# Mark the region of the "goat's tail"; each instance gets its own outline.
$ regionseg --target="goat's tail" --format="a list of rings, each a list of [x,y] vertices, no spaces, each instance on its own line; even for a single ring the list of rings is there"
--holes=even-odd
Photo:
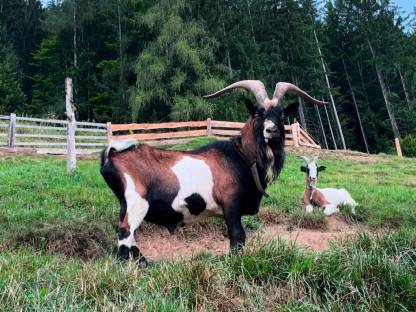
[[[113,141],[105,147],[101,154],[101,167],[103,167],[108,161],[110,153],[112,150],[119,152],[126,150],[132,147],[137,145],[139,143],[135,140],[121,140],[119,141]]]

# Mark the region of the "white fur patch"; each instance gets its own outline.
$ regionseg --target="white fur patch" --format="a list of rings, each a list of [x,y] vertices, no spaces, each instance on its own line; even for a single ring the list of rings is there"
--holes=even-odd
[[[316,179],[317,177],[318,170],[317,169],[317,163],[316,165],[315,161],[311,161],[313,162],[309,162],[307,166],[308,166],[309,172],[309,177],[313,179]]]
[[[312,213],[313,211],[313,205],[309,204],[308,205],[307,204],[305,208],[306,212],[307,213]]]
[[[137,193],[135,185],[132,179],[128,174],[124,173],[124,176],[126,184],[124,196],[125,196],[127,207],[127,212],[128,222],[130,229],[130,235],[126,238],[118,241],[118,246],[124,245],[130,247],[136,245],[134,237],[134,231],[139,227],[147,213],[150,204]]]
[[[193,158],[189,156],[184,156],[181,160],[174,165],[171,169],[178,179],[180,187],[179,191],[172,204],[174,210],[183,214],[184,216],[184,223],[190,223],[209,215],[219,215],[223,212],[213,198],[213,185],[214,185],[212,173],[210,167],[202,160]],[[206,210],[197,216],[191,215],[184,199],[195,193],[198,194],[203,198],[206,203]]]
[[[134,140],[113,140],[107,146],[105,150],[105,158],[108,158],[108,155],[111,149],[114,149],[119,152],[127,149],[134,145],[138,144],[138,141]]]
[[[351,211],[355,214],[355,207],[357,206],[357,202],[353,199],[347,190],[343,189],[327,188],[323,188],[325,189],[317,189],[325,196],[326,200],[331,204],[325,205],[324,214],[329,215],[331,214],[339,211],[338,206],[343,205],[347,205],[351,207]]]
[[[263,126],[264,126],[263,134],[266,142],[267,143],[269,138],[271,137],[271,133],[267,132],[268,129],[271,129],[276,127],[275,123],[272,121],[268,119],[267,118],[264,122]]]

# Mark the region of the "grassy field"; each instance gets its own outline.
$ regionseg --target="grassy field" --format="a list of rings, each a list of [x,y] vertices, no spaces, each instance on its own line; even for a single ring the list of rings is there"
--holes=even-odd
[[[248,246],[243,254],[235,257],[201,254],[189,261],[158,262],[147,268],[141,268],[132,262],[120,264],[114,258],[118,204],[99,174],[99,162],[95,160],[79,160],[77,172],[71,176],[65,175],[65,158],[0,155],[0,311],[115,311],[255,311],[374,310],[415,311],[416,304],[416,159],[399,160],[394,157],[345,157],[335,154],[324,154],[322,161],[328,170],[320,175],[319,186],[346,187],[359,204],[357,216],[346,215],[350,221],[361,223],[384,234],[374,235],[364,234],[321,253],[305,252],[297,247],[279,240]],[[298,170],[302,162],[289,153],[281,178],[267,190],[271,197],[264,200],[263,207],[286,215],[289,219],[301,217],[299,199],[304,187],[304,175]],[[173,147],[185,149],[199,145],[206,140],[197,140],[189,144]],[[245,220],[246,225],[262,223],[256,216]]]

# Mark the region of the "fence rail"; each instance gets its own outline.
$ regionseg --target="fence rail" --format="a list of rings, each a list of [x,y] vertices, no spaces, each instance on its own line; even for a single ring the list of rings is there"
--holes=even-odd
[[[29,148],[34,148],[40,153],[65,154],[67,149],[68,129],[68,120],[49,119],[22,117],[12,114],[8,116],[0,116],[0,146],[6,146],[12,148],[18,148],[22,147]],[[97,152],[103,148],[107,142],[107,125],[104,123],[80,122],[75,122],[76,127],[75,130],[76,150],[77,154],[85,154]]]
[[[129,124],[115,124],[107,123],[107,137],[109,142],[113,140],[125,140],[130,139],[143,141],[149,144],[156,145],[166,145],[175,144],[189,140],[190,138],[208,136],[215,136],[221,139],[227,139],[240,133],[241,128],[245,125],[241,122],[221,121],[208,119],[205,121],[176,122],[170,122],[155,124],[144,123],[140,124],[135,123]],[[314,140],[297,122],[293,124],[285,126],[286,145],[298,147],[303,146],[320,149],[321,147]]]
[[[239,135],[244,123],[227,121],[220,121],[208,119],[203,121],[152,123],[146,123],[116,124],[108,123],[76,122],[75,137],[76,154],[86,154],[100,151],[109,141],[131,139],[142,141],[152,145],[172,145],[185,142],[196,137],[214,136],[220,139],[228,139],[233,136]],[[40,153],[62,154],[66,152],[68,133],[68,121],[64,120],[20,117],[12,114],[8,116],[0,116],[0,146],[34,148]],[[316,148],[321,148],[309,134],[296,123],[289,125],[285,125],[286,145],[295,147],[302,146]]]

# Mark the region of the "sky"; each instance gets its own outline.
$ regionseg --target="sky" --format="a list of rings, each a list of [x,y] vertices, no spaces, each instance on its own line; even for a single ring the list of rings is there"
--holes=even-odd
[[[392,3],[399,6],[400,7],[405,11],[405,14],[413,13],[414,7],[416,7],[416,1],[414,0],[392,0]],[[44,6],[50,1],[48,0],[41,0]]]

